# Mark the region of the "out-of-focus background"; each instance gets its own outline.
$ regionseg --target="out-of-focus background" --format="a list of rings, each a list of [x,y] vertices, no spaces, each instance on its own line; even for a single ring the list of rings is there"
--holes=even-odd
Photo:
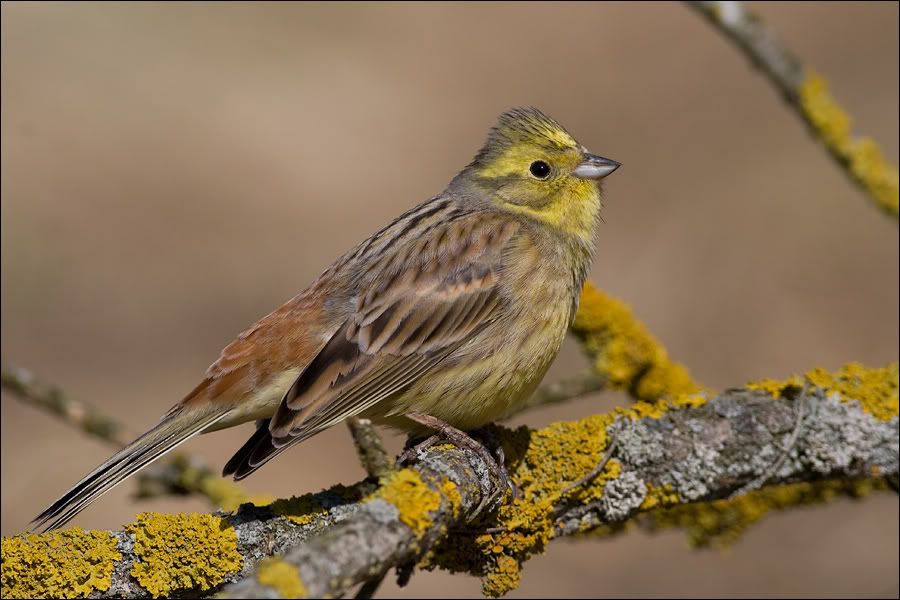
[[[625,163],[606,183],[606,204],[592,279],[625,301],[700,381],[718,388],[856,360],[879,366],[898,357],[898,229],[833,164],[763,78],[708,24],[681,4],[265,4],[26,4],[2,3],[2,354],[140,430],[148,426],[195,384],[218,352],[241,329],[305,287],[332,259],[404,210],[435,193],[473,156],[498,113],[514,105],[537,105],[561,121],[590,149]],[[522,586],[510,596],[894,596],[898,593],[898,497],[884,496],[770,516],[726,553],[690,551],[681,533],[626,535],[610,541],[557,542],[526,565]],[[856,118],[856,131],[873,135],[895,165],[898,159],[898,4],[853,3],[751,4],[801,57],[830,79],[835,94]],[[108,455],[109,448],[4,394],[2,401],[2,534],[21,532],[37,512]],[[253,491],[290,496],[362,477],[347,431],[340,426],[291,451],[245,482]],[[141,510],[208,510],[202,499],[173,499],[134,503],[127,482],[76,518],[81,527],[114,528]],[[424,572],[402,591],[389,586],[383,594],[410,597],[479,596],[477,579]],[[609,393],[515,419],[535,426],[603,411],[625,399]],[[219,467],[251,432],[251,426],[198,438],[185,447]],[[570,341],[548,377],[553,380],[578,371],[587,363]]]

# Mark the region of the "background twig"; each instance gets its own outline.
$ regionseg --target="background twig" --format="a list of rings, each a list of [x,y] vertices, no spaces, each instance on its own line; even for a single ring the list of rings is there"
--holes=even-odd
[[[898,217],[898,190],[900,186],[897,168],[889,163],[876,143],[868,138],[853,138],[851,131],[852,120],[846,112],[830,95],[826,81],[804,66],[800,59],[788,50],[762,20],[738,1],[688,1],[687,3],[701,14],[744,53],[755,67],[759,68],[780,92],[787,103],[807,125],[846,174],[868,194],[878,208],[893,217]]]
[[[4,360],[2,364],[2,389],[21,401],[49,412],[86,434],[104,441],[117,448],[123,447],[135,437],[127,428],[116,420],[90,406],[72,399],[58,387],[41,381],[29,371]],[[198,494],[207,498],[214,507],[233,510],[242,503],[250,500],[249,495],[238,485],[232,481],[224,479],[206,465],[204,459],[179,452],[141,472],[138,476],[138,497],[147,499],[158,496]]]

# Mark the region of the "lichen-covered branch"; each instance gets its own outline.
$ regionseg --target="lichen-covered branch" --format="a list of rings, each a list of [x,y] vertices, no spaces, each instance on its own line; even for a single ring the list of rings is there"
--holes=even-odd
[[[2,388],[21,401],[49,412],[88,435],[102,440],[117,448],[124,446],[136,436],[119,422],[94,408],[69,398],[60,388],[41,381],[28,370],[2,361]],[[144,498],[166,495],[199,494],[206,497],[214,507],[231,510],[250,499],[244,490],[234,482],[222,478],[208,467],[201,458],[184,454],[176,454],[160,464],[151,467],[139,474],[137,497]]]
[[[600,290],[589,281],[583,287],[577,314],[570,330],[592,360],[593,378],[585,377],[574,382],[570,389],[564,391],[579,395],[603,388],[626,391],[635,401],[652,401],[698,391],[703,387],[692,379],[686,367],[671,359],[665,349],[636,317],[625,303]],[[537,394],[551,397],[563,395],[539,390]]]
[[[588,280],[582,290],[578,311],[570,330],[593,363],[590,370],[570,378],[540,386],[520,411],[528,410],[535,407],[560,403],[589,394],[607,390],[620,390],[625,392],[635,401],[653,401],[699,390],[703,387],[692,379],[686,367],[670,359],[665,348],[634,315],[625,303],[600,290]]]
[[[216,590],[233,597],[336,597],[392,568],[410,564],[461,570],[483,576],[485,594],[500,595],[516,585],[522,564],[558,536],[604,533],[634,519],[653,527],[684,526],[695,528],[690,535],[703,542],[698,527],[711,538],[732,533],[765,510],[821,499],[835,493],[861,494],[898,473],[898,366],[870,369],[852,364],[832,374],[820,369],[784,382],[765,381],[709,397],[699,392],[653,403],[638,403],[627,408],[573,422],[556,423],[540,430],[496,428],[495,434],[504,447],[508,468],[522,494],[476,522],[466,522],[467,515],[497,483],[476,454],[446,445],[424,450],[412,467],[392,472],[375,485],[370,480],[260,507],[245,505],[233,516],[144,515],[120,532],[64,532],[3,539],[2,585],[4,597],[83,595],[137,597],[211,593]],[[724,512],[715,504],[763,475],[769,479],[765,488],[747,494],[752,510],[729,501]],[[586,484],[567,489],[592,470],[604,454],[613,435],[618,443],[605,470]],[[804,409],[797,421],[801,393]]]
[[[783,46],[757,15],[747,10],[740,1],[688,1],[689,5],[697,10],[724,35],[742,50],[754,66],[760,69],[780,92],[788,104],[805,123],[849,177],[865,191],[879,209],[894,217],[898,217],[898,169],[890,164],[874,141],[868,137],[856,138],[851,134],[852,118],[830,95],[826,81],[810,69],[806,68],[799,59]]]

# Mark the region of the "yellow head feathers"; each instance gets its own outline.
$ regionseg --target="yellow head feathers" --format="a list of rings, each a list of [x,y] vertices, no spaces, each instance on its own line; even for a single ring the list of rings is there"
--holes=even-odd
[[[591,238],[600,207],[599,180],[619,166],[617,162],[591,154],[555,120],[536,108],[516,108],[501,115],[497,124],[490,132],[486,142],[473,161],[460,177],[476,185],[490,196],[498,207],[534,218],[563,232],[584,239]]]

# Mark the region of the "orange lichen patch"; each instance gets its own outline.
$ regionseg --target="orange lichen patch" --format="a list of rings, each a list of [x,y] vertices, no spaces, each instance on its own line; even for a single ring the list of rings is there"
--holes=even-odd
[[[485,596],[496,598],[503,595],[509,591],[518,587],[521,580],[521,565],[513,558],[506,555],[499,555],[493,569],[485,575],[482,586],[482,590]]]
[[[593,357],[594,369],[608,380],[610,387],[627,390],[636,400],[655,401],[663,397],[673,397],[683,393],[692,393],[700,390],[700,386],[692,380],[686,368],[680,364],[670,359],[665,349],[633,315],[631,309],[624,303],[611,297],[587,282],[582,291],[579,310],[572,326],[572,332],[582,340],[585,350]]]
[[[523,495],[517,500],[507,500],[484,526],[493,532],[474,535],[454,533],[452,540],[440,545],[422,562],[425,568],[441,567],[455,572],[466,572],[483,577],[483,591],[490,596],[500,596],[518,583],[520,566],[532,555],[542,552],[553,535],[555,522],[553,512],[563,498],[563,489],[593,470],[605,453],[609,442],[607,429],[617,418],[658,419],[670,411],[700,407],[708,401],[705,393],[692,391],[677,394],[669,401],[661,400],[637,402],[630,406],[574,422],[556,423],[537,431],[522,428],[512,431],[497,427],[494,435],[503,445],[510,474]],[[694,542],[717,536],[721,539],[737,534],[770,510],[804,502],[818,493],[824,500],[827,490],[808,483],[809,488],[790,488],[769,493],[768,489],[753,493],[750,499],[721,500],[714,503],[692,504],[678,525],[687,529]],[[896,402],[896,364],[885,369],[873,370],[857,367],[847,367],[833,374],[815,371],[807,375],[817,384],[846,394],[859,396],[862,388],[869,390],[868,410],[879,410]],[[639,510],[649,515],[663,514],[672,522],[685,502],[672,487],[648,485]],[[620,475],[621,465],[614,457],[594,480],[567,493],[574,504],[583,505],[603,499],[606,484]],[[755,385],[773,395],[780,394],[790,388],[802,389],[802,379],[795,378],[782,382],[767,381]],[[624,531],[626,523],[615,523],[595,530],[607,535]],[[851,491],[846,490],[841,493],[861,493],[866,484],[861,483]]]
[[[84,531],[78,527],[71,530],[11,537],[2,539],[2,565],[0,578],[3,598],[35,598],[42,597],[69,598],[84,597],[95,591],[105,591],[110,588],[115,562],[123,558],[117,548],[117,539],[108,533],[100,531]]]
[[[277,557],[271,557],[263,560],[258,567],[255,575],[258,582],[276,590],[279,598],[307,598],[307,591],[296,568]]]
[[[751,382],[746,385],[746,389],[762,391],[767,393],[776,399],[780,399],[785,392],[794,392],[802,389],[803,385],[803,381],[801,377],[796,375],[784,380],[777,380],[768,378],[755,382]]]
[[[187,514],[164,515],[156,513],[142,513],[137,516],[137,520],[126,527],[126,531],[134,537],[134,554],[137,558],[130,573],[154,597],[167,597],[180,590],[209,590],[223,582],[228,575],[238,572],[242,567],[243,559],[237,550],[237,538],[232,526],[220,517],[204,514]]]

